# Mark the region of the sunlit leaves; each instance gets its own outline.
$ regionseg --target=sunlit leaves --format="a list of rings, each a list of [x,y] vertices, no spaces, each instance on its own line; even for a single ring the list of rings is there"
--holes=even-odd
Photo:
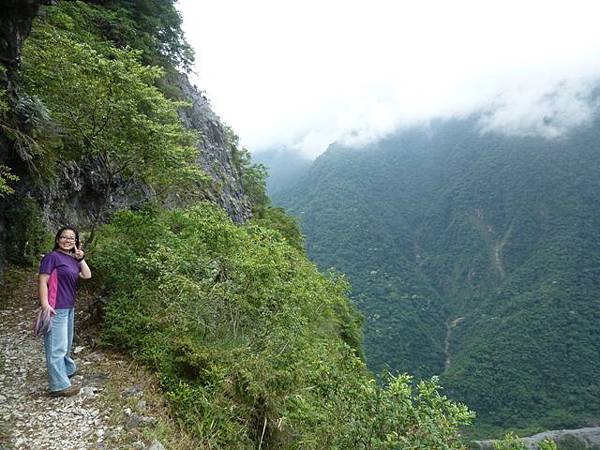
[[[11,183],[18,181],[19,178],[15,175],[11,173],[10,168],[4,165],[0,165],[0,197],[3,197],[14,192],[13,188],[11,187]]]

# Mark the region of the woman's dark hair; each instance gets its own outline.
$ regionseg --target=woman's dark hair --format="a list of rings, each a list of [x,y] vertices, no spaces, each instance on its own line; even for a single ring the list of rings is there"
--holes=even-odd
[[[58,241],[62,233],[67,230],[73,231],[75,235],[75,247],[78,248],[80,247],[79,233],[77,229],[73,227],[69,226],[65,226],[60,228],[57,232],[55,238],[53,251],[59,249]]]

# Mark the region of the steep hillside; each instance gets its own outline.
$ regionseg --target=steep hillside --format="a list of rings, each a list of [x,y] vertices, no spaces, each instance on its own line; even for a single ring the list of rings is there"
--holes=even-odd
[[[366,315],[365,332],[366,354],[369,365],[377,371],[388,365],[395,369],[425,376],[439,374],[450,395],[468,403],[477,413],[479,434],[495,433],[509,426],[534,429],[582,425],[596,420],[600,413],[597,379],[600,375],[600,345],[598,339],[600,320],[600,239],[596,236],[600,220],[600,121],[553,140],[534,137],[511,138],[491,133],[481,135],[476,118],[436,122],[426,128],[407,130],[365,149],[331,148],[315,162],[310,171],[295,187],[275,198],[301,219],[309,255],[323,268],[334,266],[349,275],[355,301]]]

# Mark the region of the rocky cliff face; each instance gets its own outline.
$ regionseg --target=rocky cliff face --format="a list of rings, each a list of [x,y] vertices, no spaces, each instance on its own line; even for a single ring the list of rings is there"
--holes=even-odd
[[[34,205],[44,225],[51,230],[63,224],[84,227],[89,226],[98,214],[105,199],[107,191],[98,161],[64,161],[58,168],[56,177],[52,182],[37,183],[31,178],[26,165],[17,155],[5,130],[0,126],[0,163],[9,166],[12,172],[20,177],[20,181],[14,186],[16,193],[0,200],[0,276],[7,257],[8,240],[18,234],[14,228],[20,225],[11,222],[9,213],[19,209],[21,202],[27,200],[29,206]],[[251,207],[243,189],[240,170],[235,165],[226,140],[224,127],[212,110],[206,98],[193,87],[185,74],[171,76],[169,82],[179,87],[182,97],[192,105],[180,111],[180,117],[187,127],[198,131],[201,137],[198,147],[197,163],[213,180],[203,194],[210,200],[224,208],[233,221],[240,223],[251,217]],[[0,62],[3,68],[0,72],[0,88],[6,91],[10,106],[14,108],[18,101],[18,87],[14,81],[19,67],[21,47],[31,28],[32,21],[42,4],[50,4],[51,0],[11,2],[7,0],[0,0]],[[142,184],[122,181],[112,188],[112,194],[102,214],[105,220],[112,211],[137,205],[152,194],[149,188]],[[14,126],[26,133],[27,117],[20,118],[15,113]]]
[[[22,0],[17,2],[9,0],[0,0],[0,51],[0,90],[6,91],[6,100],[10,107],[16,105],[18,96],[15,79],[20,61],[22,43],[30,32],[32,21],[42,4],[49,4],[50,0]],[[2,274],[6,255],[7,224],[5,213],[7,202],[0,197],[0,275]],[[7,137],[3,127],[0,127],[0,164],[6,164],[12,153],[11,141]],[[24,128],[24,120],[15,114],[15,127]]]
[[[207,193],[210,199],[224,208],[235,222],[242,222],[251,216],[251,206],[245,195],[241,181],[241,176],[233,161],[231,151],[227,145],[224,127],[219,118],[212,110],[206,97],[199,92],[189,81],[186,75],[179,74],[174,81],[181,89],[183,97],[191,103],[191,107],[180,111],[180,117],[187,127],[198,131],[201,137],[199,146],[198,161],[199,166],[210,175],[213,181]]]

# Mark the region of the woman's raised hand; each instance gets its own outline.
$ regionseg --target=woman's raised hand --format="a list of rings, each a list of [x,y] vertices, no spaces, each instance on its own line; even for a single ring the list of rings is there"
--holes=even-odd
[[[79,246],[80,247],[75,247],[75,259],[80,260],[81,260],[84,258],[85,254],[82,248],[82,244],[80,241]]]

